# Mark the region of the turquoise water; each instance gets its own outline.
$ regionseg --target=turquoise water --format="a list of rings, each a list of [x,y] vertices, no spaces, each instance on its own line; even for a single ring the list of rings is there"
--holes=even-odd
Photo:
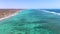
[[[20,12],[16,15],[10,18],[0,21],[0,34],[60,34],[60,16],[58,15],[56,15],[44,12],[44,11],[33,9],[31,9],[27,10],[29,9],[25,10],[19,11]]]

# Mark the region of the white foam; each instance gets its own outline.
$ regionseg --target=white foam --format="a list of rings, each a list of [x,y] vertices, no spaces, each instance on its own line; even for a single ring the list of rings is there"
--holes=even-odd
[[[42,10],[43,12],[52,13],[50,14],[60,15],[60,13],[48,11],[46,10]]]
[[[15,13],[10,15],[3,18],[0,18],[0,20],[1,20],[12,17],[13,16],[17,15],[18,12]]]

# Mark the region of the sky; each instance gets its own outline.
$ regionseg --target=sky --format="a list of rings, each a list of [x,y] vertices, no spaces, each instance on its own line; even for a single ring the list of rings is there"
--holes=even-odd
[[[9,9],[13,8],[16,9],[14,8],[19,9],[60,9],[60,0],[0,0],[0,9],[3,8],[11,8]]]

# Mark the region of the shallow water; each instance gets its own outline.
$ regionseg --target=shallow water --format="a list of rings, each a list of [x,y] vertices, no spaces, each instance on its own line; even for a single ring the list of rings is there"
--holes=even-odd
[[[16,15],[10,18],[0,21],[0,34],[60,34],[60,16],[58,15],[53,14],[42,11],[41,10],[31,9],[28,10],[28,9],[20,11],[17,15]]]

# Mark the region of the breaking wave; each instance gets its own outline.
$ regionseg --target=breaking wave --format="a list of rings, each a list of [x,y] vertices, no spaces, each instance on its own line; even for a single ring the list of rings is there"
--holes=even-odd
[[[52,11],[42,10],[43,12],[52,13],[50,14],[60,15],[60,13],[54,12]]]

